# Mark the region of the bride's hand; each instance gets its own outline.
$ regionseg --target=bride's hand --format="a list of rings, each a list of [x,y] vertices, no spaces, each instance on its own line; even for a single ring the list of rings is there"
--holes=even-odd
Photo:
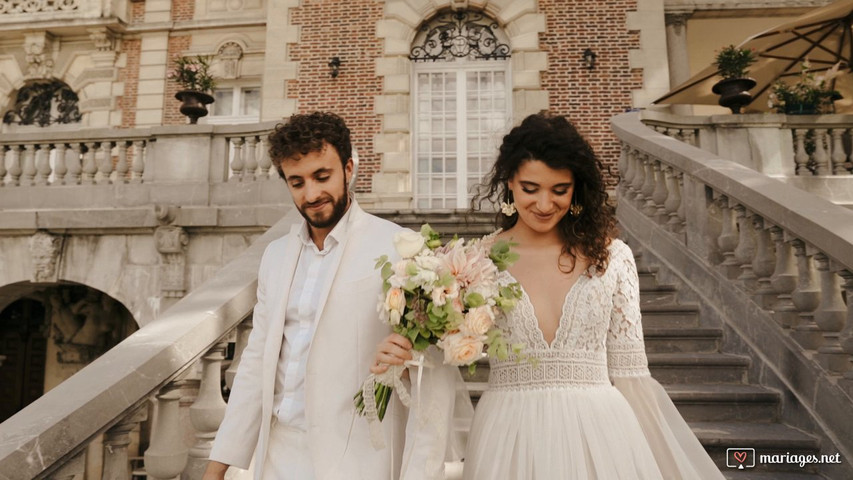
[[[403,365],[405,361],[413,359],[411,352],[412,344],[408,339],[396,333],[392,333],[387,337],[378,345],[374,362],[370,369],[373,374],[381,374],[388,370],[389,365]]]

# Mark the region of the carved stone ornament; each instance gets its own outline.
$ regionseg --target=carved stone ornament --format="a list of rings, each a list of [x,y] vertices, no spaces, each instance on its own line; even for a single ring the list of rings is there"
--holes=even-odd
[[[52,235],[44,231],[39,231],[30,238],[29,244],[33,267],[32,281],[36,283],[45,283],[56,282],[58,279],[58,266],[62,245],[62,237],[58,236]]]
[[[89,36],[99,52],[108,52],[114,50],[115,44],[115,36],[113,32],[105,28],[97,29],[89,30],[90,35]]]
[[[162,254],[175,253],[183,253],[183,249],[188,243],[188,235],[181,227],[175,226],[161,226],[156,229],[155,234],[156,249]]]
[[[53,72],[55,51],[59,44],[55,44],[53,36],[44,31],[37,33],[26,35],[24,48],[27,65],[25,74],[27,79],[50,78]]]
[[[179,298],[183,296],[186,290],[185,266],[186,262],[184,248],[188,243],[188,235],[182,227],[166,225],[156,228],[155,233],[155,241],[157,249],[161,254],[160,271],[160,289],[163,296],[167,298]]]
[[[12,14],[45,12],[68,11],[78,10],[79,6],[79,0],[0,0],[0,14]]]
[[[222,73],[222,77],[226,79],[237,79],[240,75],[240,60],[243,55],[243,50],[241,46],[234,42],[227,42],[218,50],[218,57],[223,68]]]

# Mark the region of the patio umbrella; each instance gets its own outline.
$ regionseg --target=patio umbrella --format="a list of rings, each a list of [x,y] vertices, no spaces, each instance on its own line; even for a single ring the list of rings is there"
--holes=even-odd
[[[826,71],[840,61],[848,73],[853,61],[853,31],[850,26],[853,21],[853,0],[841,0],[816,9],[793,20],[748,38],[738,47],[755,49],[758,61],[749,67],[748,76],[756,80],[756,86],[750,90],[754,100],[745,108],[749,111],[769,111],[768,98],[773,84],[779,80],[793,84],[800,78],[802,62],[807,59],[813,72]],[[712,92],[712,86],[720,80],[716,66],[711,65],[652,103],[659,104],[709,104],[716,105],[719,97]],[[847,101],[836,102],[836,112],[853,107],[853,87],[849,73],[838,77],[835,87]]]

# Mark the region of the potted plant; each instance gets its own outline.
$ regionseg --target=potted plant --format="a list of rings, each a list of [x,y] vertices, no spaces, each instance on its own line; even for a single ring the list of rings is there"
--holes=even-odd
[[[756,82],[747,76],[749,66],[756,62],[757,58],[754,50],[745,48],[737,48],[733,44],[721,49],[717,54],[714,63],[718,69],[718,74],[724,78],[712,87],[712,91],[720,95],[719,104],[732,110],[735,114],[740,113],[740,108],[752,102],[752,96],[748,91],[755,86]]]
[[[215,81],[210,71],[210,57],[198,55],[194,57],[186,57],[176,56],[174,60],[174,67],[166,77],[177,82],[183,88],[176,93],[175,97],[182,102],[180,112],[188,117],[191,124],[196,124],[199,118],[208,115],[207,105],[214,102],[214,97],[210,94],[215,86]]]
[[[831,88],[831,81],[840,74],[840,62],[836,64],[824,74],[818,76],[812,71],[809,63],[806,59],[801,65],[801,72],[799,80],[792,85],[779,81],[774,84],[768,102],[770,107],[774,109],[779,113],[792,114],[813,114],[828,113],[832,111],[834,101],[842,98],[839,92]]]

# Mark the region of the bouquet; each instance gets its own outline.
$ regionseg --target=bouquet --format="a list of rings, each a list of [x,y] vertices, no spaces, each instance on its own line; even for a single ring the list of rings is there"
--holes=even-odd
[[[473,374],[477,361],[487,355],[505,359],[512,352],[519,356],[524,345],[509,345],[495,322],[496,315],[514,308],[521,297],[521,289],[518,283],[498,285],[497,275],[518,259],[518,254],[511,251],[512,243],[496,239],[496,233],[470,242],[455,237],[443,246],[439,234],[425,223],[419,233],[407,230],[397,234],[394,239],[395,248],[402,259],[392,264],[385,255],[378,259],[376,267],[381,273],[384,294],[379,300],[378,311],[382,321],[392,326],[393,331],[409,339],[413,346],[414,361],[409,363],[423,367],[423,351],[433,344],[443,351],[443,363],[457,366],[467,366]],[[373,423],[383,419],[392,393],[395,388],[403,404],[408,405],[410,398],[400,379],[406,366],[393,365],[382,375],[371,375],[353,399],[357,412]]]

